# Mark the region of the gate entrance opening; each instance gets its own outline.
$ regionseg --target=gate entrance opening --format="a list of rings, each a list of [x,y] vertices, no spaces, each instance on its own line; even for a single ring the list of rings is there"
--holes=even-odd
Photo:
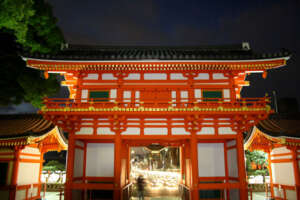
[[[152,144],[147,146],[131,147],[130,150],[130,176],[131,182],[136,183],[139,176],[142,176],[145,181],[145,196],[175,196],[179,195],[179,185],[181,178],[180,148],[178,147],[169,146],[165,147],[158,144]],[[136,186],[134,190],[137,190]]]

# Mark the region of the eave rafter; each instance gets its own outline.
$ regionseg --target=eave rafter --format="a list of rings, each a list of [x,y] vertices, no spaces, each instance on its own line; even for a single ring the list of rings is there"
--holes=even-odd
[[[27,66],[41,70],[57,72],[76,71],[80,71],[84,70],[91,71],[95,70],[106,71],[128,71],[132,72],[137,71],[189,71],[217,70],[236,71],[263,71],[274,68],[286,65],[286,60],[289,58],[282,58],[266,60],[253,60],[239,61],[235,60],[229,61],[224,61],[220,60],[216,61],[168,61],[163,62],[159,61],[148,61],[142,62],[138,61],[134,62],[130,61],[119,62],[91,61],[69,61],[47,60],[43,60],[27,58]]]
[[[254,150],[262,150],[267,151],[276,147],[286,146],[291,147],[296,146],[300,146],[300,140],[295,138],[279,137],[274,137],[262,132],[258,128],[254,127],[254,129],[253,129],[250,137],[246,143],[244,144],[245,149]]]

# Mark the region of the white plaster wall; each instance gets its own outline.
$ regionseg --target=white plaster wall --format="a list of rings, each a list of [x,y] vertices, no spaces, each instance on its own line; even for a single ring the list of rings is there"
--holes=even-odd
[[[39,174],[40,164],[38,163],[34,163],[20,162],[19,165],[19,169],[17,179],[17,184],[20,185],[30,184],[34,183],[38,183],[39,179]]]
[[[168,129],[166,128],[144,128],[144,135],[167,135],[168,133]]]
[[[215,128],[213,127],[202,127],[200,131],[197,132],[198,135],[211,135],[215,134]]]
[[[88,76],[83,78],[83,80],[98,80],[99,76],[99,74],[93,73],[89,73]]]
[[[130,97],[131,99],[131,91],[124,91],[123,94],[124,102],[130,102],[131,101]]]
[[[17,200],[21,200],[26,199],[26,190],[25,189],[23,190],[19,190],[16,192],[16,196],[15,199]]]
[[[297,196],[296,191],[292,190],[286,190],[286,198],[287,200],[291,200],[295,199],[296,200],[297,198]]]
[[[195,98],[201,98],[202,96],[201,89],[195,89],[194,92]]]
[[[237,161],[238,163],[237,156],[237,151],[234,147],[234,149],[230,149],[227,151],[228,165],[228,175],[231,177],[238,177],[238,165]]]
[[[115,89],[111,89],[110,92],[110,98],[114,99],[115,98],[117,97],[117,90]]]
[[[273,156],[272,154],[271,159],[271,160],[275,160],[284,159],[292,159],[292,155],[278,156]],[[279,155],[280,155],[280,154],[279,153]]]
[[[84,147],[84,142],[77,140],[76,139],[75,144],[81,147]]]
[[[135,91],[135,98],[138,99],[140,98],[140,91]],[[137,101],[138,101],[138,100],[137,99]]]
[[[140,76],[142,76],[138,73],[131,73],[127,76],[129,77],[125,77],[124,80],[140,80]]]
[[[87,154],[86,163],[87,161],[86,170],[86,175],[88,176],[101,177],[113,177],[114,175],[114,144],[112,143],[88,143],[87,146]]]
[[[86,98],[87,100],[88,96],[88,90],[82,90],[81,93],[81,98],[86,100],[82,100],[80,101],[82,102],[87,102]]]
[[[38,194],[38,187],[34,187],[33,189],[32,187],[32,191],[31,189],[32,196],[37,196]],[[31,195],[30,193],[27,195]],[[31,196],[29,196],[29,197],[30,197]]]
[[[232,140],[228,142],[227,143],[227,147],[230,147],[236,145],[236,140]]]
[[[188,91],[180,91],[181,101],[183,102],[187,102],[188,100]]]
[[[232,134],[233,135],[238,134],[236,132],[231,129],[231,127],[219,127],[218,129],[218,133],[221,135],[228,135]]]
[[[183,73],[171,73],[170,75],[170,79],[173,80],[187,80],[187,77],[185,77],[181,74]]]
[[[23,159],[29,159],[36,160],[40,160],[40,157],[34,156],[20,155],[20,158]]]
[[[144,79],[147,80],[166,80],[167,78],[167,74],[165,73],[145,73],[144,75]]]
[[[75,148],[74,163],[74,169],[73,173],[74,177],[82,177],[83,175],[83,165],[84,155],[84,151],[81,149]]]
[[[289,163],[272,163],[271,166],[272,168],[273,182],[277,184],[291,185],[295,185],[294,171],[292,162],[287,162]]]
[[[276,186],[275,188],[274,186],[274,196],[277,197],[283,197],[283,195]]]
[[[193,78],[196,80],[209,80],[209,74],[207,73],[199,73],[197,77]]]
[[[224,147],[223,143],[199,143],[198,146],[198,169],[199,177],[208,177],[225,176],[224,152]]]
[[[28,153],[33,154],[40,155],[40,150],[37,148],[29,147],[25,147],[22,151],[22,153]]]
[[[171,93],[172,97],[172,99],[176,99],[176,91],[172,91]]]
[[[291,153],[291,151],[285,147],[278,147],[280,148],[275,148],[271,151],[271,155],[275,154],[290,153]]]
[[[91,127],[81,127],[80,130],[75,133],[77,135],[89,135],[93,134],[93,128]]]
[[[220,79],[228,79],[228,77],[225,77],[223,73],[213,73],[213,79],[217,80]]]
[[[166,121],[166,118],[146,118],[143,120],[147,121],[151,121],[149,120],[154,121]]]
[[[189,135],[191,134],[184,129],[186,128],[173,128],[171,129],[172,131],[172,135]]]
[[[116,76],[115,78],[114,75],[111,73],[103,73],[102,76],[102,80],[117,80]]]
[[[230,98],[230,90],[228,89],[224,89],[223,92],[223,97],[226,98]],[[230,99],[225,99],[225,101],[230,101]]]
[[[98,128],[97,129],[97,134],[100,135],[113,135],[116,134],[112,131],[111,130],[109,127],[100,127]]]
[[[127,131],[122,132],[122,135],[139,135],[140,133],[140,128],[136,128],[130,127],[125,130]]]

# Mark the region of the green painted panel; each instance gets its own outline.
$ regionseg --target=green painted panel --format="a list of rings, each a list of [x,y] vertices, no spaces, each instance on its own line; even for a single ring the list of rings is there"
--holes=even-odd
[[[97,100],[94,101],[108,101],[109,95],[109,91],[90,91],[89,96],[89,98],[93,98]],[[98,98],[100,99],[97,99]]]
[[[199,199],[221,199],[221,190],[200,190],[199,193]]]
[[[203,94],[203,98],[208,98],[204,100],[209,101],[216,101],[218,100],[214,98],[222,98],[222,91],[205,91],[204,89]]]

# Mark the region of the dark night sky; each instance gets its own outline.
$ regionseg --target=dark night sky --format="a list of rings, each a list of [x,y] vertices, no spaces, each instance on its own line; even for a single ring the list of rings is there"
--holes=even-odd
[[[89,0],[84,1],[74,0],[47,0],[53,7],[54,15],[59,19],[58,24],[62,30],[68,43],[75,44],[118,45],[191,45],[224,44],[240,43],[244,41],[250,42],[250,46],[256,51],[263,51],[272,52],[285,48],[293,52],[293,56],[286,67],[269,71],[267,79],[262,79],[260,74],[248,76],[251,86],[243,89],[242,96],[264,96],[265,92],[271,93],[275,89],[279,97],[296,97],[300,102],[300,82],[299,57],[299,40],[296,36],[300,36],[298,10],[300,10],[300,0],[281,0],[221,1],[204,1],[196,0],[190,1],[160,0],[132,0],[128,1],[113,0],[109,1]]]

